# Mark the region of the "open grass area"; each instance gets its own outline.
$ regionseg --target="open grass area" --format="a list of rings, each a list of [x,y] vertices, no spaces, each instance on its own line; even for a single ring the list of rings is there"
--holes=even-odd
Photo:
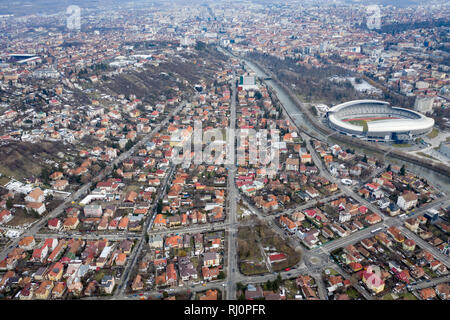
[[[401,297],[405,300],[418,300],[416,296],[415,296],[411,293],[409,292],[407,292],[401,295]]]
[[[385,295],[380,299],[383,300],[394,300],[394,298],[391,293],[389,293]]]
[[[359,293],[354,287],[349,287],[351,288],[347,289],[346,294],[348,295],[350,299],[355,300],[361,297],[361,295]]]
[[[424,157],[434,160],[439,160],[437,159],[434,157],[432,157],[432,156],[422,152],[418,152],[415,154],[417,154]]]
[[[237,212],[239,219],[247,219],[251,217],[249,215],[244,215],[246,216],[243,216],[246,210],[248,214],[248,210],[249,211],[247,207],[242,205],[238,204],[237,208]]]
[[[295,296],[299,290],[296,285],[296,284],[295,280],[284,280],[282,284],[286,291],[286,298],[289,300],[291,300],[295,298]]]
[[[436,278],[437,276],[437,274],[428,267],[423,267],[424,270],[426,274],[430,276],[432,278]]]
[[[242,273],[247,275],[252,274],[267,272],[267,268],[265,264],[265,258],[261,252],[261,248],[273,248],[271,252],[283,253],[287,256],[286,260],[273,264],[272,267],[273,271],[279,271],[297,264],[300,259],[300,254],[286,244],[284,240],[273,231],[266,223],[256,219],[254,227],[243,227],[239,229],[238,236],[238,248],[240,267]]]
[[[390,293],[387,294],[382,297],[381,300],[417,300],[417,299],[412,293],[408,292],[404,292],[402,293],[397,295]]]
[[[31,215],[29,214],[24,210],[19,208],[13,213],[14,218],[5,225],[8,226],[21,226],[24,224],[32,223],[39,219],[37,219]]]
[[[363,126],[366,121],[364,120],[351,120],[347,122],[351,124],[353,125],[362,126]]]
[[[94,280],[98,281],[96,282],[101,282],[101,281],[105,275],[105,273],[101,271],[101,272],[96,273],[94,277]]]
[[[0,172],[4,175],[20,179],[31,176],[39,176],[43,167],[46,166],[46,161],[50,160],[52,161],[59,160],[56,155],[60,151],[64,153],[65,149],[64,145],[59,142],[53,142],[43,141],[38,144],[34,144],[27,142],[21,142],[15,141],[0,147],[0,152],[2,155],[2,160],[0,166]]]
[[[305,102],[317,104],[324,104],[329,103],[327,100],[320,97],[313,97],[309,96],[309,98],[307,95],[297,94],[297,97],[300,101]]]
[[[264,262],[264,257],[262,256],[258,241],[258,237],[256,233],[252,228],[248,227],[244,227],[239,229],[238,234],[238,250],[241,273],[248,275],[263,273],[268,271],[266,266]]]
[[[392,144],[393,147],[398,148],[406,148],[411,147],[411,144],[407,144],[408,143],[404,144]]]
[[[141,189],[141,187],[137,185],[128,185],[127,187],[126,185],[125,192],[125,193],[133,191],[135,192],[139,192]]]
[[[428,138],[432,139],[438,136],[439,132],[440,131],[436,128],[432,128],[434,129],[429,133],[427,135]]]
[[[6,226],[21,226],[25,224],[29,224],[35,222],[37,219],[34,218],[29,216],[15,216],[11,221],[6,224]]]
[[[10,179],[4,176],[0,177],[0,184],[1,186],[5,186],[10,180]]]
[[[264,262],[260,263],[254,263],[246,262],[242,262],[240,265],[240,271],[245,275],[256,275],[265,273],[269,271],[266,266]]]
[[[329,272],[329,276],[330,275],[336,276],[340,274],[335,270],[331,268],[327,268],[326,270],[330,271]],[[323,274],[326,275],[328,275],[324,272],[326,271],[324,270]]]

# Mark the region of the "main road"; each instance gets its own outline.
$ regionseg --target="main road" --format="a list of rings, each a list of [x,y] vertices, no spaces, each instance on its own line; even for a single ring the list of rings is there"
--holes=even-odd
[[[236,300],[236,271],[238,267],[237,264],[237,235],[238,227],[236,222],[238,192],[235,183],[236,168],[235,153],[235,145],[236,141],[234,131],[235,133],[236,115],[236,86],[234,82],[235,78],[234,75],[231,82],[232,91],[230,109],[230,120],[228,133],[227,152],[228,157],[227,158],[231,160],[226,166],[228,172],[227,183],[227,204],[228,208],[227,213],[227,219],[230,225],[228,229],[228,235],[227,242],[228,246],[227,263],[227,277],[226,300]]]
[[[118,290],[116,290],[116,296],[123,295],[127,287],[128,282],[138,258],[139,258],[140,254],[146,243],[145,236],[152,225],[157,211],[158,202],[164,197],[168,185],[171,180],[176,166],[172,165],[169,171],[164,180],[163,185],[160,189],[155,199],[151,212],[147,218],[143,227],[142,230],[141,236],[137,245],[134,249],[129,259],[129,262],[126,266],[119,285]]]

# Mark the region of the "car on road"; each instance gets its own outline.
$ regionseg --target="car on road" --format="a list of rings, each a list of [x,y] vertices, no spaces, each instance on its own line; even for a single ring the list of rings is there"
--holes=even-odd
[[[290,271],[292,269],[290,268],[286,268],[285,271]]]

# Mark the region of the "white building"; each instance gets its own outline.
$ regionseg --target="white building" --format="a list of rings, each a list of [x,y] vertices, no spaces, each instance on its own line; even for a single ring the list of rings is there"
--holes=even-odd
[[[409,191],[407,191],[400,196],[398,197],[397,204],[402,210],[406,211],[414,207],[417,203],[418,199],[417,195],[413,192]]]
[[[433,109],[434,97],[421,96],[417,96],[415,102],[414,106],[414,110],[424,113],[431,112]]]

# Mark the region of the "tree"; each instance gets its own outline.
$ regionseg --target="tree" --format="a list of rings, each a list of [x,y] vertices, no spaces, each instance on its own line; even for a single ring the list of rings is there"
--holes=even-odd
[[[127,150],[131,149],[132,145],[133,147],[133,142],[130,140],[128,140],[125,146],[125,150]]]
[[[90,182],[92,178],[91,174],[88,173],[86,174],[82,176],[81,175],[80,182],[83,184],[85,184],[89,182],[89,180]]]
[[[279,288],[280,285],[282,281],[281,275],[279,273],[277,277],[273,282],[269,280],[264,284],[264,289],[267,290],[271,290],[274,292],[276,292]]]
[[[389,199],[393,201],[395,203],[397,203],[398,198],[398,194],[394,194],[390,196]]]
[[[13,202],[11,198],[8,198],[6,202],[6,205],[7,209],[11,209],[13,206]]]
[[[268,279],[264,286],[264,289],[267,290],[271,290],[272,288],[272,282],[269,280]]]
[[[276,281],[277,281],[278,285],[280,285],[282,281],[282,278],[280,273],[278,273]]]
[[[240,291],[245,291],[247,287],[247,285],[245,285],[241,282],[238,282],[236,285],[237,290]]]
[[[391,171],[391,165],[389,164],[386,169],[386,171]]]
[[[159,200],[158,202],[157,209],[157,213],[160,214],[161,214],[163,205],[162,202],[162,200]]]
[[[40,178],[41,178],[44,184],[48,184],[49,182],[49,178],[50,174],[49,170],[45,167],[44,166],[41,170]]]
[[[32,217],[36,218],[40,218],[40,216],[38,212],[36,210],[32,209],[28,211],[30,212],[29,213]]]
[[[401,169],[400,170],[400,175],[404,176],[406,171],[405,165],[402,165]]]
[[[101,166],[97,164],[96,164],[92,166],[92,169],[93,173],[97,174],[101,169]]]
[[[222,271],[221,271],[218,276],[218,279],[222,279],[220,280],[225,279],[226,276],[224,272]]]
[[[200,51],[205,49],[206,48],[206,44],[205,43],[201,41],[197,41],[195,47],[196,50]]]

